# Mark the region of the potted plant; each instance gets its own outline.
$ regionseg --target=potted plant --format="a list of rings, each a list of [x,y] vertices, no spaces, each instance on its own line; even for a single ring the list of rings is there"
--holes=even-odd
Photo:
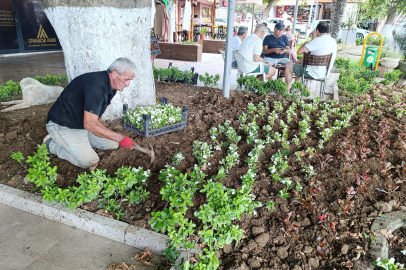
[[[207,28],[203,28],[199,30],[200,38],[202,40],[206,39],[205,38],[205,36],[208,30]]]

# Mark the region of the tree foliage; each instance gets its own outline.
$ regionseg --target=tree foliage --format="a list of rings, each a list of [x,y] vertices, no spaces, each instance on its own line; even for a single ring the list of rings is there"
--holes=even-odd
[[[365,12],[363,16],[367,18],[379,18],[377,17],[385,18],[391,13],[395,11],[398,14],[406,12],[406,1],[404,0],[368,0],[363,3],[362,7]]]

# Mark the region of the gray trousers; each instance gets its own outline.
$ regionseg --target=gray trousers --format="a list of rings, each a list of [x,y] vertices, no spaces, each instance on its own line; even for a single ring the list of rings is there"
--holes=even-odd
[[[50,121],[46,126],[47,129],[52,139],[49,143],[49,152],[56,155],[60,158],[68,161],[74,165],[83,168],[89,168],[95,165],[90,164],[93,161],[99,161],[99,158],[97,154],[93,149],[93,147],[103,150],[117,149],[119,147],[119,143],[109,139],[99,137],[85,129],[71,129],[57,124]]]

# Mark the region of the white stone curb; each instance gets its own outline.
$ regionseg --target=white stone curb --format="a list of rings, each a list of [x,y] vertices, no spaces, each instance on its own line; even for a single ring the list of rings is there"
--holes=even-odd
[[[68,209],[59,203],[54,203],[43,200],[41,196],[0,184],[0,203],[46,218],[82,230],[122,243],[141,249],[148,247],[153,254],[162,255],[166,248],[166,244],[170,239],[165,235],[158,233],[109,218],[80,209]]]
[[[335,100],[339,100],[339,96],[338,91],[339,90],[337,81],[336,80],[333,84],[333,99]]]
[[[375,220],[371,227],[371,232],[377,233],[376,240],[371,241],[369,249],[370,254],[375,261],[378,257],[382,260],[388,260],[388,250],[389,248],[388,241],[383,235],[378,232],[382,229],[387,229],[393,231],[401,227],[406,226],[406,210],[402,210],[386,214],[386,219]],[[354,264],[354,269],[363,270],[371,270],[375,269],[375,266],[371,264],[361,260]]]

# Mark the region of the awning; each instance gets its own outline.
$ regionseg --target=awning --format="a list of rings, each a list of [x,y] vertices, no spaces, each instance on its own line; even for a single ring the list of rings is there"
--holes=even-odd
[[[236,1],[236,3],[243,4],[256,4],[262,6],[263,6],[262,0],[249,0],[245,1]]]
[[[279,0],[276,4],[276,6],[295,6],[296,4],[296,0]],[[324,3],[326,3],[330,4],[333,2],[330,0],[318,0],[319,4]],[[311,1],[307,1],[307,5],[311,5]],[[303,1],[298,2],[301,4],[304,4]],[[314,0],[313,5],[315,5],[316,1]]]

